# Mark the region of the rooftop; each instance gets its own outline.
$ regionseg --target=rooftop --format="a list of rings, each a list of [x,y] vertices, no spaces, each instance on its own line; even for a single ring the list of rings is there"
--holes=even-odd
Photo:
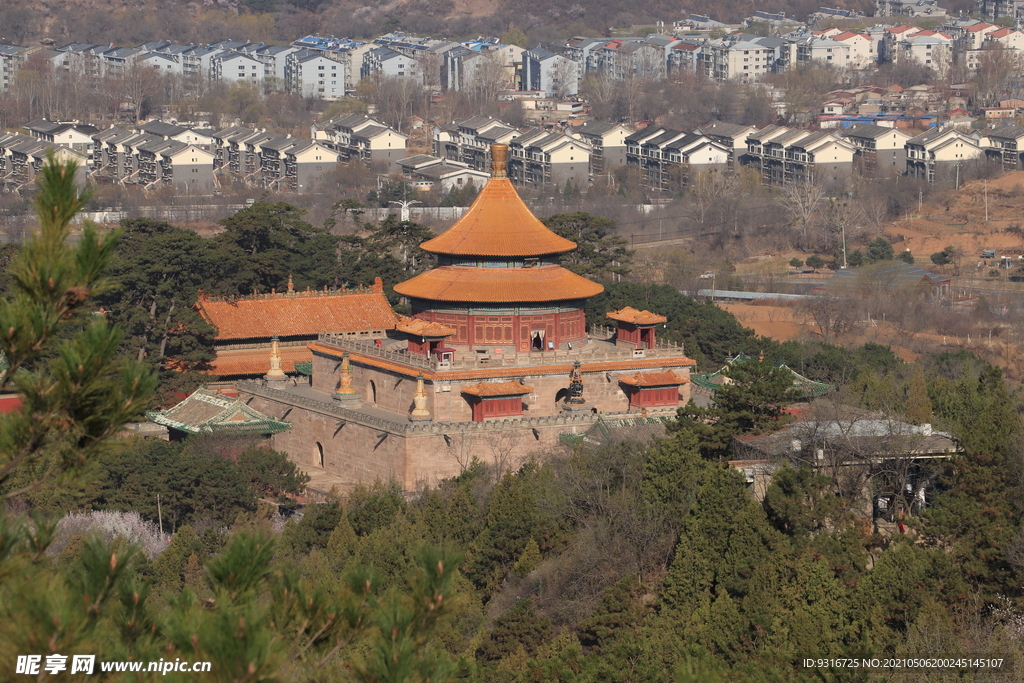
[[[634,349],[617,346],[611,329],[594,326],[591,330],[591,339],[575,348],[544,351],[493,353],[484,358],[471,354],[458,354],[455,360],[447,362],[408,353],[405,341],[394,339],[383,340],[381,347],[372,340],[358,339],[343,335],[320,335],[318,341],[310,344],[309,348],[316,352],[341,357],[342,352],[348,351],[354,361],[390,370],[412,377],[421,373],[430,380],[441,380],[514,378],[525,375],[570,373],[574,361],[581,361],[583,372],[626,370],[640,371],[654,369],[692,367],[696,362],[686,357],[681,345],[659,342],[656,349],[645,349],[641,355],[637,355]]]
[[[480,302],[503,303],[556,301],[588,298],[601,293],[604,287],[560,266],[550,265],[530,269],[522,268],[481,268],[458,266],[442,266],[426,272],[395,286],[395,291],[405,296],[436,301]]]
[[[262,434],[271,434],[290,429],[291,424],[267,416],[250,407],[243,401],[222,396],[206,389],[201,388],[176,405],[166,410],[147,412],[147,418],[156,423],[193,434],[220,432],[228,432]]]
[[[379,281],[374,287],[350,291],[318,291],[270,294],[244,298],[221,299],[202,297],[196,304],[199,313],[218,328],[217,340],[270,338],[276,335],[301,336],[313,336],[322,333],[358,332],[393,329],[396,323],[395,315],[385,297]]]
[[[568,252],[576,248],[575,243],[556,234],[541,222],[526,206],[505,174],[504,163],[502,159],[500,169],[496,169],[466,213],[442,234],[419,245],[426,251],[440,254],[502,257],[535,256]]]
[[[640,311],[628,306],[617,311],[613,311],[606,314],[608,318],[618,321],[638,325],[653,325],[667,322],[667,317],[646,310]]]

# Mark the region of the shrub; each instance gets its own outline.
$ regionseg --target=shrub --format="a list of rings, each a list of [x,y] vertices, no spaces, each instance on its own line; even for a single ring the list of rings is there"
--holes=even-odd
[[[143,519],[138,512],[105,511],[74,512],[66,514],[58,523],[55,534],[55,540],[48,551],[55,555],[60,553],[74,536],[85,536],[92,532],[97,533],[108,544],[120,537],[123,541],[138,547],[152,560],[166,548],[166,542],[162,540],[157,524]]]

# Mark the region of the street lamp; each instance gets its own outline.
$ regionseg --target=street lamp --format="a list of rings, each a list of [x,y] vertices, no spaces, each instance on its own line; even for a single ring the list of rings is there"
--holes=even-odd
[[[397,205],[401,207],[401,212],[400,216],[402,221],[410,221],[410,213],[409,208],[415,204],[421,204],[420,200],[404,200],[400,201],[394,200],[390,200],[389,203]]]

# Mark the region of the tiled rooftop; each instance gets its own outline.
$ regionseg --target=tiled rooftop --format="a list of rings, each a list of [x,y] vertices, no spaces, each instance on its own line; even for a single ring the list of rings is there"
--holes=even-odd
[[[420,245],[427,252],[455,255],[468,255],[501,257],[522,256],[535,256],[567,252],[575,249],[576,243],[557,235],[537,219],[521,199],[508,178],[492,177],[488,181],[472,205],[453,226],[440,235]]]
[[[656,373],[643,373],[639,372],[633,375],[620,378],[620,382],[632,386],[645,387],[675,386],[689,382],[688,378],[677,375],[671,371]]]
[[[304,336],[322,333],[361,332],[394,329],[397,319],[380,288],[353,292],[301,292],[224,300],[202,299],[196,304],[199,313],[218,328],[217,340],[270,338],[275,335],[288,336]]]
[[[219,349],[215,359],[211,365],[212,372],[220,377],[237,376],[251,376],[264,375],[270,368],[270,347],[261,348],[239,349]],[[295,372],[295,364],[312,360],[312,353],[304,344],[299,346],[281,346],[280,350],[283,370],[290,374]]]
[[[617,311],[613,311],[606,314],[609,319],[639,325],[647,325],[658,324],[667,322],[667,317],[653,313],[646,310],[640,311],[628,306]]]
[[[483,382],[462,388],[462,392],[468,394],[483,397],[508,396],[514,396],[527,394],[533,392],[533,387],[529,386],[513,381],[507,381],[505,382]]]
[[[559,266],[550,265],[531,268],[480,268],[457,266],[443,266],[419,275],[395,286],[395,291],[405,296],[435,301],[488,302],[492,303],[531,302],[541,302],[588,298],[603,292],[602,286]]]

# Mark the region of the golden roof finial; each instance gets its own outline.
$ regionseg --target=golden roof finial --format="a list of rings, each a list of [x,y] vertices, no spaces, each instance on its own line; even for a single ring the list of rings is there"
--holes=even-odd
[[[491,177],[507,177],[507,162],[508,146],[504,144],[491,144],[492,170]]]

